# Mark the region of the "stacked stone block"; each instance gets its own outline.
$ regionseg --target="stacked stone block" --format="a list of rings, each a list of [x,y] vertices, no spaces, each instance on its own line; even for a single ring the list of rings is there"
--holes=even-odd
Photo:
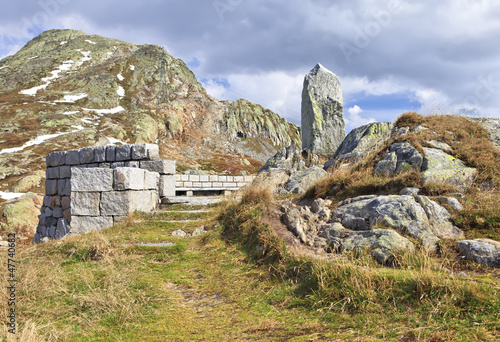
[[[137,172],[121,172],[116,169],[126,167],[141,168],[141,163],[147,169],[151,163],[162,165],[168,165],[168,171],[175,174],[175,162],[159,160],[159,150],[157,145],[149,144],[89,147],[78,150],[49,153],[46,158],[46,191],[36,233],[33,241],[38,242],[54,238],[60,238],[70,233],[94,227],[102,228],[115,222],[115,218],[127,216],[123,209],[116,213],[110,214],[109,210],[99,197],[99,211],[104,204],[103,214],[96,215],[97,192],[102,197],[104,193],[119,191],[136,191],[145,192],[141,195],[128,193],[121,195],[120,199],[125,202],[137,203],[136,196],[143,197],[144,206],[135,208],[131,203],[127,210],[149,211],[148,203],[158,196],[159,175],[153,176],[154,172],[146,172],[142,170],[144,177],[141,187],[136,185],[137,178],[130,180],[128,185],[120,183],[123,174],[126,180],[128,176],[137,176]],[[87,191],[72,177],[73,174],[82,175],[81,171],[86,169],[93,170],[85,174],[88,179],[88,187],[92,183],[94,187]],[[86,209],[88,214],[82,215],[80,205],[85,200],[90,201]],[[118,185],[122,190],[115,189],[115,173]],[[110,195],[106,194],[103,199],[108,199]],[[81,217],[88,217],[84,221]]]
[[[212,175],[185,175],[177,174],[174,176],[175,180],[175,186],[177,191],[185,191],[208,190],[237,190],[247,185],[253,181],[255,177],[253,176],[234,176]]]

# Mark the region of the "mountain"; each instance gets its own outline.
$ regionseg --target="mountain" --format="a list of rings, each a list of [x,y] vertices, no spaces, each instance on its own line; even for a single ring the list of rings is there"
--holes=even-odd
[[[210,96],[182,60],[173,57],[161,47],[153,45],[138,45],[73,30],[52,30],[43,33],[26,44],[19,52],[0,61],[0,191],[41,192],[45,157],[51,151],[72,149],[121,141],[128,143],[146,142],[159,144],[161,157],[177,159],[178,171],[193,168],[229,172],[235,174],[255,171],[281,147],[293,144],[300,145],[300,129],[271,111],[245,100],[221,101]]]

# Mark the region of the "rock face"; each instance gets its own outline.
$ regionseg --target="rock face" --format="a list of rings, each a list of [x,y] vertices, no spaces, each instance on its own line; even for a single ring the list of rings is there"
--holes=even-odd
[[[423,161],[423,157],[409,142],[393,143],[390,148],[390,152],[375,166],[374,173],[377,175],[383,175],[388,176],[405,172],[413,169],[414,170],[420,171]]]
[[[286,185],[285,190],[291,193],[297,194],[301,194],[305,193],[308,188],[314,184],[314,183],[327,175],[326,171],[323,170],[323,168],[315,166],[298,173],[290,178],[290,179]]]
[[[302,134],[302,149],[308,149],[316,154],[334,153],[340,145],[346,136],[343,109],[343,100],[341,86],[339,78],[333,73],[318,63],[305,77],[302,95],[301,124]]]
[[[301,171],[306,168],[306,164],[301,155],[301,151],[299,149],[296,145],[291,145],[281,149],[272,157],[259,169],[259,173],[264,171],[268,171],[272,168],[279,168],[284,169],[291,172],[294,171]]]
[[[384,122],[380,123],[372,123],[356,128],[349,133],[337,150],[333,158],[325,164],[324,168],[327,169],[334,163],[342,163],[348,161],[356,162],[360,160],[369,153],[375,150],[378,146],[391,137],[391,132],[393,128],[393,124],[389,122]]]
[[[424,247],[431,251],[436,250],[436,244],[439,239],[458,239],[463,238],[463,232],[454,226],[451,220],[450,215],[445,209],[425,196],[378,196],[372,195],[349,199],[340,204],[333,214],[333,219],[339,222],[347,229],[357,231],[370,230],[377,226],[388,227],[421,241]]]
[[[456,242],[463,256],[467,259],[488,267],[495,267],[500,268],[500,242],[488,239],[477,239],[473,240],[467,240]]]

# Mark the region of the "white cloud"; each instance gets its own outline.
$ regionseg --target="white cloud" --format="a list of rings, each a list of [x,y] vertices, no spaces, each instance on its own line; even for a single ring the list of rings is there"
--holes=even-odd
[[[364,111],[358,106],[356,105],[348,109],[347,114],[345,117],[346,129],[346,131],[350,131],[352,129],[377,121],[376,119],[372,117],[368,118],[362,117],[361,114]]]

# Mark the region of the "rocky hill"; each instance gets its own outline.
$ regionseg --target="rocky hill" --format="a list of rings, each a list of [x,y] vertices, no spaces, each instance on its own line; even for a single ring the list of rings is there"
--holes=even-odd
[[[0,61],[0,191],[30,192],[42,192],[44,160],[46,154],[51,151],[121,142],[132,143],[159,143],[162,157],[176,159],[180,170],[191,168],[203,168],[209,170],[226,171],[236,174],[256,171],[264,161],[281,147],[300,143],[299,128],[269,110],[245,100],[221,101],[210,96],[182,60],[173,57],[161,47],[152,45],[138,45],[72,30],[51,30],[43,33],[26,44],[19,52]]]

